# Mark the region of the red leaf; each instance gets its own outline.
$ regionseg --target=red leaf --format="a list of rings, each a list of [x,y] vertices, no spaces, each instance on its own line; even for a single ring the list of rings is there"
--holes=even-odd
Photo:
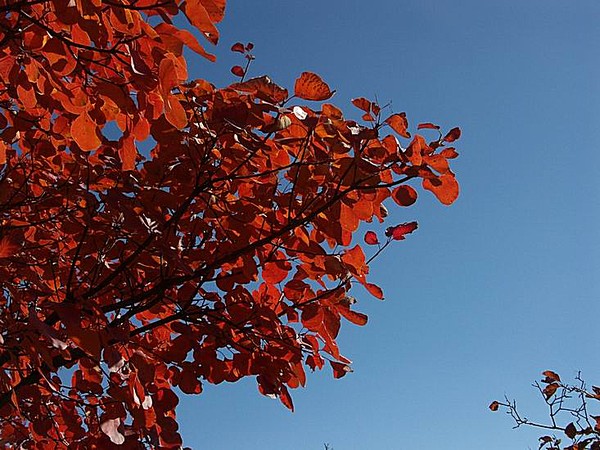
[[[125,171],[130,171],[135,169],[135,163],[137,155],[137,149],[135,145],[134,138],[133,136],[129,136],[121,138],[121,147],[119,150],[119,155],[121,159],[122,163],[122,169]]]
[[[391,237],[395,240],[405,240],[405,235],[411,233],[418,228],[417,222],[408,222],[410,223],[405,223],[392,227],[386,228],[386,236]]]
[[[424,179],[422,184],[424,188],[434,193],[434,194],[443,205],[451,205],[457,198],[459,194],[459,186],[452,171],[443,174],[437,178],[429,179]]]
[[[541,373],[547,378],[542,382],[549,383],[556,382],[560,382],[561,380],[559,375],[552,371],[548,370]]]
[[[548,384],[543,390],[543,393],[547,401],[550,397],[552,397],[556,391],[560,386],[556,383],[550,383],[552,384]]]
[[[178,28],[170,24],[164,23],[159,23],[155,29],[157,33],[159,33],[161,40],[166,44],[169,49],[174,50],[178,46],[185,45],[193,51],[211,61],[215,61],[216,57],[206,51],[191,32],[187,30]],[[181,54],[181,48],[176,52]],[[137,60],[138,64],[141,65],[142,63]]]
[[[356,98],[352,100],[352,104],[358,108],[368,113],[370,112],[372,103],[368,100],[366,98],[360,97],[361,98]]]
[[[284,280],[287,276],[291,268],[291,264],[287,260],[283,260],[284,256],[283,253],[277,253],[276,256],[281,259],[276,261],[270,262],[266,262],[263,267],[262,276],[265,282],[271,284],[275,284],[279,283]]]
[[[385,122],[397,133],[401,136],[406,138],[410,138],[411,136],[407,130],[408,126],[408,122],[406,118],[406,114],[404,112],[402,113],[394,114],[386,119]]]
[[[434,129],[439,130],[440,128],[439,126],[432,123],[420,123],[417,128],[420,129]]]
[[[362,326],[366,325],[368,321],[368,316],[362,313],[350,310],[347,306],[341,306],[337,308],[337,309],[341,315],[351,322],[357,325]]]
[[[245,48],[243,44],[239,42],[236,43],[232,45],[234,46],[231,47],[231,51],[236,52],[243,53],[245,52]]]
[[[231,84],[231,88],[240,91],[253,93],[263,100],[273,103],[278,103],[288,99],[288,91],[274,83],[268,76],[261,76],[239,83]]]
[[[452,142],[456,140],[460,137],[461,133],[460,129],[457,127],[450,130],[450,131],[443,139],[443,141],[448,142]]]
[[[369,245],[376,245],[379,243],[378,238],[375,232],[371,231],[367,231],[364,237],[364,241]]]
[[[203,3],[201,0],[186,0],[185,5],[185,14],[192,25],[198,29],[212,44],[217,44],[219,36],[218,31],[213,22],[213,21]]]
[[[245,75],[245,71],[244,70],[241,66],[237,65],[236,65],[231,68],[231,72],[235,75],[239,77],[243,77]]]
[[[398,205],[403,206],[409,206],[415,203],[417,199],[417,193],[413,187],[406,185],[401,185],[394,189],[392,193],[392,198]]]
[[[457,157],[459,155],[458,154],[455,149],[456,148],[450,147],[443,149],[440,153],[441,156],[447,159],[453,159]]]
[[[350,366],[346,364],[336,362],[332,361],[329,361],[331,366],[333,370],[333,374],[334,378],[338,379],[344,377],[347,373],[352,372],[352,370]]]
[[[296,80],[295,85],[294,92],[297,97],[307,100],[314,101],[320,101],[329,99],[333,94],[328,85],[316,74],[309,72],[305,72]]]
[[[577,430],[574,424],[575,423],[569,423],[565,428],[564,432],[570,439],[574,439],[577,434]]]
[[[384,300],[384,294],[382,289],[378,286],[372,283],[364,283],[364,285],[368,292],[375,297],[380,300]]]
[[[76,346],[83,350],[88,354],[92,356],[96,359],[100,359],[101,347],[101,343],[100,338],[97,332],[91,329],[82,328],[77,326],[67,327],[68,335]]]
[[[499,402],[495,401],[494,401],[489,405],[489,409],[492,411],[497,411],[499,408]]]
[[[91,118],[87,112],[83,112],[71,123],[71,134],[74,140],[83,151],[92,151],[99,147],[101,143],[97,133],[97,125]]]
[[[0,241],[0,258],[6,258],[14,255],[15,251],[19,248],[19,244],[10,240],[8,236],[4,236]]]
[[[348,250],[341,256],[342,260],[348,267],[351,272],[356,275],[361,276],[366,272],[367,268],[366,263],[366,259],[364,253],[362,249],[358,244],[356,246]]]
[[[293,413],[294,409],[293,402],[288,390],[285,386],[281,386],[281,390],[279,394],[279,398],[282,404],[292,411]]]

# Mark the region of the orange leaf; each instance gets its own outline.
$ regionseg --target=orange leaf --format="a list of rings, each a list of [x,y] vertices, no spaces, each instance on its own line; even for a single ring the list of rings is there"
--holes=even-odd
[[[440,128],[439,126],[432,123],[421,123],[416,127],[419,129],[434,129],[439,130]]]
[[[4,141],[0,141],[0,165],[2,165],[6,163],[6,151],[8,147],[8,146]]]
[[[178,28],[172,25],[164,23],[160,23],[155,27],[155,31],[159,34],[161,39],[170,50],[177,54],[181,55],[182,51],[181,46],[185,45],[193,51],[211,61],[215,61],[216,57],[205,50],[199,43],[192,33],[187,30]]]
[[[306,100],[317,101],[328,100],[333,94],[328,85],[316,74],[309,72],[305,72],[296,80],[294,92],[296,96]]]
[[[368,268],[366,265],[366,259],[364,253],[362,249],[358,244],[356,246],[348,250],[341,256],[342,260],[348,267],[351,272],[356,275],[361,276],[367,272]]]
[[[385,121],[393,130],[401,136],[406,138],[410,138],[411,136],[407,130],[408,126],[408,122],[406,118],[406,114],[404,112],[402,113],[395,114],[387,118]]]
[[[457,157],[458,155],[454,147],[449,147],[444,149],[440,152],[440,155],[447,159],[452,159]]]
[[[448,172],[437,178],[429,179],[424,179],[422,184],[424,188],[434,193],[434,194],[443,205],[451,205],[457,198],[459,194],[459,186],[452,172]]]
[[[499,408],[499,402],[495,401],[494,401],[489,405],[489,409],[492,411],[497,411]]]
[[[185,110],[175,95],[168,95],[166,99],[165,106],[165,117],[169,123],[178,129],[184,128],[188,123],[187,115]]]
[[[121,159],[122,165],[122,170],[127,171],[134,170],[137,153],[137,149],[134,141],[134,137],[130,135],[121,139],[121,148],[119,148],[119,155]]]
[[[347,306],[341,306],[337,308],[339,313],[349,321],[357,325],[362,326],[366,325],[368,321],[368,316],[362,313],[350,310]]]
[[[73,139],[82,150],[87,151],[91,151],[96,149],[100,146],[101,142],[98,136],[97,129],[97,125],[91,118],[87,112],[83,112],[71,123],[71,135]]]
[[[352,104],[358,108],[368,113],[371,109],[371,102],[365,98],[363,97],[359,97],[361,98],[356,98],[352,100]]]
[[[365,288],[367,289],[369,293],[378,299],[383,300],[384,298],[384,294],[382,289],[378,286],[372,283],[364,283]]]
[[[273,103],[278,103],[287,99],[288,95],[288,91],[274,83],[268,76],[261,76],[239,83],[232,84],[230,88],[240,91],[253,93],[263,100]]]
[[[201,0],[186,0],[184,10],[185,14],[192,25],[198,29],[212,44],[217,44],[219,36],[218,31],[213,22],[214,22]]]

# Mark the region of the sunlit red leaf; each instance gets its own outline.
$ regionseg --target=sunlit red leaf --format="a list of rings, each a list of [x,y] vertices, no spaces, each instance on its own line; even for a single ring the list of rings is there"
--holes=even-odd
[[[274,103],[279,103],[287,99],[288,95],[288,91],[274,83],[268,76],[261,76],[240,83],[236,83],[231,86],[231,88],[244,92],[253,93],[263,100]]]
[[[450,147],[443,149],[440,153],[441,156],[447,159],[453,159],[457,157],[459,155],[458,154],[455,149],[456,148]]]
[[[279,398],[283,405],[287,408],[293,412],[294,410],[293,402],[288,390],[285,386],[282,386],[279,394]]]
[[[372,283],[364,283],[364,285],[368,292],[375,297],[380,300],[384,300],[384,294],[382,289],[378,286]]]
[[[434,193],[438,200],[445,205],[450,205],[458,198],[459,192],[459,186],[454,175],[450,171],[436,178],[428,178],[423,180],[423,188],[424,188]]]
[[[243,43],[238,42],[234,44],[233,44],[231,48],[231,51],[236,52],[243,53],[245,52],[245,48]]]
[[[207,52],[190,31],[184,29],[180,29],[170,24],[165,23],[161,23],[154,29],[160,34],[161,40],[167,44],[171,50],[178,54],[182,53],[181,49],[182,45],[185,45],[193,51],[211,61],[215,61],[216,60],[215,56]]]
[[[266,282],[271,284],[275,284],[279,283],[284,280],[287,276],[291,267],[290,263],[286,261],[278,261],[276,262],[268,262],[264,264],[264,268],[262,274],[263,278]]]
[[[362,326],[366,325],[368,321],[368,316],[364,314],[359,312],[353,311],[346,307],[338,308],[339,313],[349,321],[357,325]]]
[[[294,92],[297,97],[307,100],[316,101],[328,100],[333,94],[328,85],[317,75],[310,72],[305,72],[296,80]]]
[[[439,130],[440,128],[439,126],[432,123],[421,123],[416,127],[419,129],[434,129]]]
[[[410,234],[418,228],[417,222],[409,222],[407,223],[403,223],[396,226],[387,228],[385,234],[395,240],[404,240],[406,234]]]
[[[371,107],[372,103],[364,97],[359,97],[361,98],[356,98],[352,100],[352,104],[363,111],[367,113],[371,112]]]
[[[352,370],[350,366],[346,364],[340,363],[333,361],[329,361],[333,371],[333,374],[334,378],[338,379],[343,377],[348,373],[352,372]]]
[[[342,260],[350,269],[354,274],[363,274],[366,268],[366,259],[364,253],[362,249],[358,244],[352,248],[348,250],[341,256]]]
[[[369,245],[377,245],[379,242],[378,238],[375,232],[371,231],[367,231],[364,236],[364,241]]]
[[[231,68],[231,72],[235,75],[239,77],[243,77],[245,73],[244,68],[238,65],[236,65]]]
[[[214,24],[214,21],[211,17],[206,8],[201,0],[186,0],[185,5],[185,13],[191,24],[199,30],[208,40],[214,44],[218,43],[219,34],[217,29]]]
[[[406,118],[406,113],[397,113],[399,114],[394,114],[386,119],[385,122],[397,133],[401,136],[407,138],[411,137],[410,133],[407,131],[408,127],[408,122]]]
[[[498,401],[494,401],[489,405],[489,409],[492,411],[497,411],[499,409],[499,405],[500,406]]]
[[[8,236],[5,236],[0,239],[0,258],[6,258],[14,255],[14,254],[19,248],[19,244],[11,240]]]
[[[82,112],[73,122],[71,126],[71,134],[74,140],[81,149],[85,151],[89,151],[94,150],[100,146],[101,142],[97,130],[97,125],[91,118],[87,112]]]
[[[127,171],[134,170],[137,154],[137,150],[133,136],[130,136],[122,138],[122,145],[119,150],[119,154],[121,158],[123,170]]]

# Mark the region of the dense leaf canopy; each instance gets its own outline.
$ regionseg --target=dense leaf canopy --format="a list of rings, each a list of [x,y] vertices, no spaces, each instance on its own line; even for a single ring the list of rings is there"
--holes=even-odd
[[[385,205],[411,206],[418,192],[406,183],[418,180],[445,205],[455,201],[459,189],[448,162],[458,154],[450,144],[461,135],[457,128],[444,135],[434,124],[421,124],[434,140],[410,135],[405,113],[385,114],[380,106],[363,98],[354,99],[365,125],[346,119],[340,109],[327,102],[334,93],[316,73],[301,73],[291,93],[265,76],[245,80],[245,69],[234,69],[241,81],[221,90],[202,79],[190,81],[183,53],[184,46],[212,60],[191,31],[173,25],[175,16],[186,16],[191,26],[213,44],[219,40],[215,23],[223,19],[225,0],[28,0],[0,2],[0,442],[11,447],[43,449],[178,448],[183,444],[176,420],[177,392],[199,394],[204,383],[233,382],[247,376],[255,376],[261,393],[277,397],[289,408],[293,408],[289,390],[305,385],[305,367],[318,370],[328,362],[337,378],[350,371],[350,361],[340,353],[336,340],[342,319],[364,326],[368,317],[354,310],[350,286],[359,282],[376,298],[383,299],[382,289],[368,281],[369,263],[383,248],[416,230],[416,222],[389,225],[384,233],[369,232],[356,244],[360,223],[383,222],[388,213]],[[235,44],[233,49],[248,56],[252,46]]]

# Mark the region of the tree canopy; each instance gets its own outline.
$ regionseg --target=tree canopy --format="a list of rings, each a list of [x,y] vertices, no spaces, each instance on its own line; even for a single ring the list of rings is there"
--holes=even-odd
[[[363,326],[368,317],[355,310],[351,287],[360,283],[374,298],[383,299],[383,290],[368,280],[370,262],[389,245],[417,229],[417,223],[385,224],[381,231],[361,228],[361,224],[384,223],[388,206],[408,207],[417,200],[416,181],[448,206],[458,197],[458,185],[448,162],[458,155],[452,143],[461,136],[458,127],[444,133],[432,122],[418,125],[434,139],[410,134],[406,114],[390,112],[362,96],[352,102],[362,113],[362,124],[348,118],[329,101],[334,92],[316,73],[303,72],[290,92],[265,76],[246,79],[246,69],[238,65],[231,70],[241,80],[223,89],[188,75],[184,47],[212,60],[194,33],[216,45],[225,8],[225,0],[0,0],[0,443],[30,449],[179,448],[182,444],[176,419],[177,393],[200,394],[203,383],[233,382],[247,376],[256,377],[261,394],[278,397],[287,408],[294,409],[289,390],[306,384],[305,368],[320,369],[328,363],[337,379],[351,371],[350,360],[341,353],[336,341],[342,319]],[[231,49],[251,60],[252,45],[237,43]],[[181,16],[188,19],[189,26],[178,26]]]

